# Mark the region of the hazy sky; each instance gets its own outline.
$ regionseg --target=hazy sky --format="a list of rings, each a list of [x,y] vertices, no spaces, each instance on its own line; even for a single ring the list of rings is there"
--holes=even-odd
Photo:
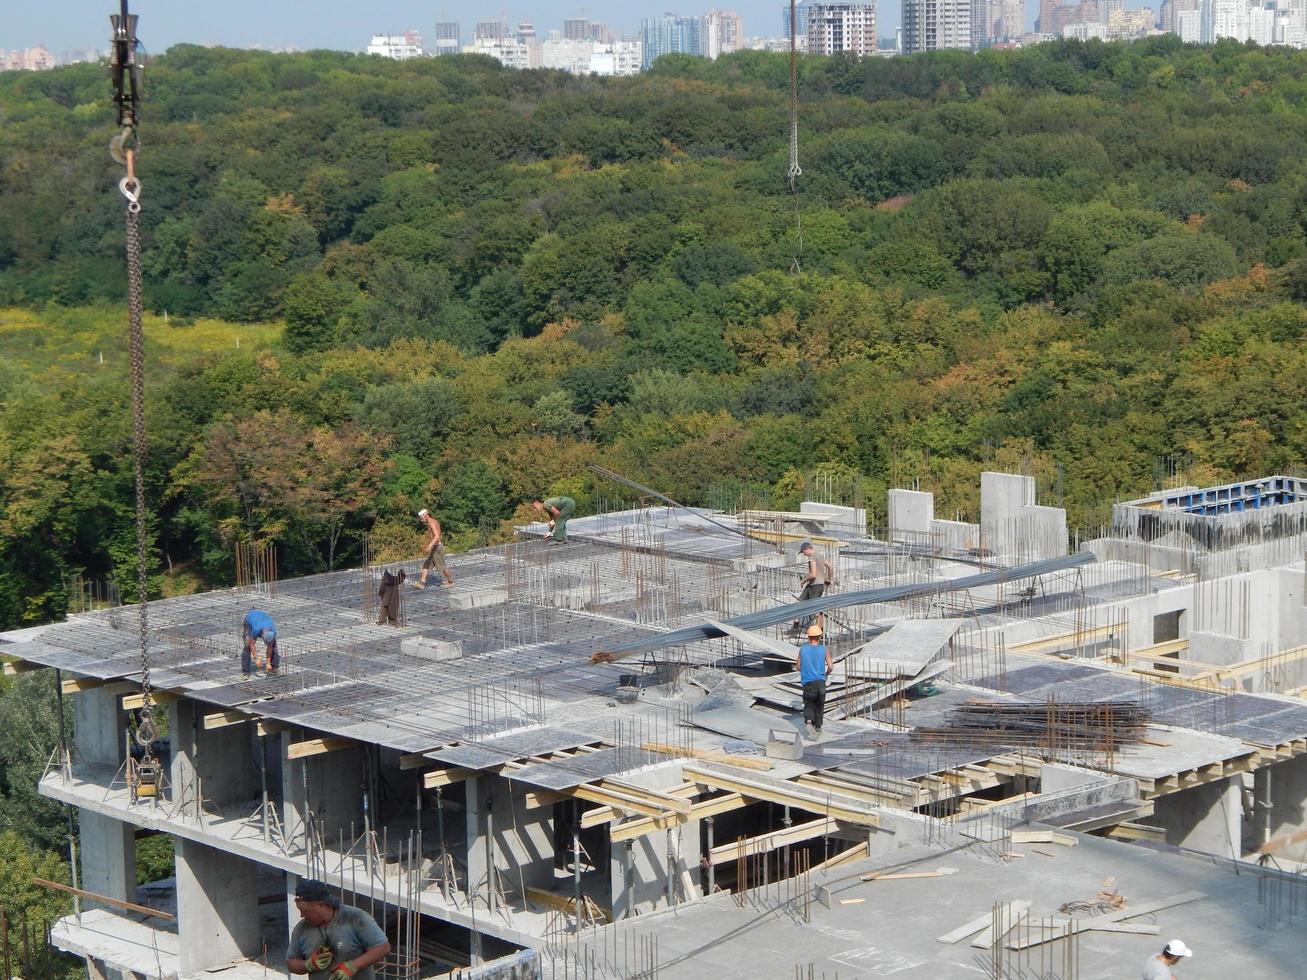
[[[583,16],[610,23],[620,34],[637,32],[641,18],[669,12],[695,16],[715,7],[737,11],[743,18],[747,35],[779,35],[783,0],[590,0],[582,4],[563,0],[436,0],[426,3],[398,0],[221,0],[132,0],[131,9],[140,15],[140,38],[150,52],[160,52],[178,42],[215,43],[243,47],[256,46],[362,50],[373,33],[396,33],[412,28],[422,32],[429,45],[434,41],[434,22],[448,18],[462,22],[465,42],[470,38],[473,21],[504,16],[512,25],[523,19],[532,20],[541,36],[549,29],[561,29],[564,17]],[[0,23],[0,49],[24,48],[42,43],[57,55],[65,49],[107,46],[109,14],[119,9],[116,0],[6,0]],[[900,0],[880,3],[878,33],[890,37],[899,22]]]

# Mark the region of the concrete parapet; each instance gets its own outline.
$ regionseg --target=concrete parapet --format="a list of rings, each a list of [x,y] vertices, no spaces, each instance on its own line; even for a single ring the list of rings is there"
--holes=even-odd
[[[890,489],[887,494],[888,514],[888,529],[891,536],[906,534],[926,534],[933,530],[933,494],[928,492],[899,489]]]
[[[510,599],[507,590],[491,588],[487,589],[475,589],[451,592],[449,601],[450,609],[466,609],[496,605],[505,603]]]

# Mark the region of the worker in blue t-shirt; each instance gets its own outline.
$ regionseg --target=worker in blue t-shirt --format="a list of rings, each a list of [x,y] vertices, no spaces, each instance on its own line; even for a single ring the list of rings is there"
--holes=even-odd
[[[242,677],[249,678],[251,671],[251,659],[260,668],[264,666],[264,661],[259,659],[256,654],[256,641],[262,639],[265,645],[267,673],[275,675],[279,670],[279,656],[277,646],[277,632],[272,618],[265,612],[252,608],[244,619],[242,631]]]
[[[799,650],[794,666],[800,673],[803,693],[804,715],[807,734],[814,738],[821,736],[826,690],[826,678],[833,668],[833,660],[829,651],[823,642],[823,631],[821,625],[813,624],[807,630],[808,641]]]

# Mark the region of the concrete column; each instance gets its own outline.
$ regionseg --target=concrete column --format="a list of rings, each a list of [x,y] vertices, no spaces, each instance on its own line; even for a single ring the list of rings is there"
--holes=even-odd
[[[1257,800],[1269,799],[1269,809],[1265,816],[1265,828],[1269,837],[1273,838],[1307,829],[1307,756],[1298,756],[1258,770],[1255,774],[1255,791]]]
[[[74,745],[77,757],[81,762],[118,767],[125,761],[125,744],[126,714],[121,708],[121,696],[103,688],[98,688],[78,693],[74,698]]]
[[[465,804],[467,872],[466,888],[470,901],[480,901],[488,907],[493,903],[493,893],[490,887],[489,870],[493,861],[491,853],[493,847],[492,830],[493,819],[486,795],[486,783],[490,776],[478,776],[465,781],[466,800]]]
[[[1242,845],[1242,809],[1239,776],[1232,777],[1157,798],[1152,823],[1166,829],[1166,843],[1228,858],[1239,858]]]
[[[283,831],[293,853],[305,849],[305,812],[307,788],[305,778],[305,767],[308,760],[285,760],[286,747],[292,739],[291,732],[285,731],[275,736],[269,736],[269,755],[277,754],[283,761],[280,767],[281,797],[281,818]],[[293,893],[294,882],[288,882],[288,886]]]
[[[223,966],[243,958],[257,956],[260,950],[260,930],[256,864],[207,846],[179,838],[176,842],[176,870],[180,971],[183,975]]]
[[[80,884],[83,889],[123,901],[135,901],[136,890],[135,839],[133,826],[117,819],[95,813],[87,809],[80,809]]]

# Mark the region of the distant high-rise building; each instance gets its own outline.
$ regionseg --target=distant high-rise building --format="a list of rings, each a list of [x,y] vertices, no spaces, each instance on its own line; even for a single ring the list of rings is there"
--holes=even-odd
[[[742,19],[739,14],[731,11],[712,10],[702,17],[701,32],[702,54],[711,59],[742,49],[744,41],[744,35]]]
[[[589,39],[601,45],[611,45],[615,43],[615,34],[608,24],[601,22],[590,21],[589,26]]]
[[[661,55],[673,53],[684,53],[698,55],[702,53],[700,18],[694,17],[683,17],[668,13],[659,18],[643,19],[641,29],[642,55],[642,67],[647,69]]]
[[[532,22],[526,21],[520,21],[517,29],[515,37],[523,43],[530,43],[536,39],[536,30]]]
[[[462,45],[461,38],[461,25],[457,22],[437,22],[435,26],[435,45],[433,53],[438,56],[459,53]]]
[[[973,9],[972,0],[903,0],[903,45],[905,54],[944,49],[971,49],[973,45],[972,24]]]
[[[590,21],[586,18],[569,18],[564,20],[563,35],[564,40],[590,40]]]
[[[539,45],[524,43],[511,36],[479,37],[463,49],[465,53],[483,54],[498,60],[507,67],[517,69],[540,68],[540,58]]]
[[[600,75],[634,75],[640,71],[642,62],[641,42],[637,40],[623,40],[604,43],[596,42],[591,57],[591,72]]]
[[[1035,27],[1037,33],[1048,34],[1056,33],[1055,21],[1057,17],[1056,11],[1061,5],[1061,0],[1039,0],[1039,9]]]
[[[807,30],[807,51],[812,54],[829,55],[846,52],[862,56],[874,54],[877,46],[876,23],[876,6],[874,2],[808,3]],[[905,0],[905,11],[908,3],[912,0]]]
[[[1018,38],[1025,33],[1025,0],[989,0],[986,10],[987,18],[987,40],[991,42]]]
[[[474,34],[474,41],[489,40],[496,41],[504,39],[510,36],[507,24],[501,21],[482,21],[475,23]]]
[[[807,22],[809,7],[807,3],[796,3],[795,13],[796,21],[796,34],[807,35]],[[788,37],[791,24],[791,12],[789,6],[785,4],[782,8],[781,19],[781,35]]]
[[[367,48],[367,53],[397,60],[406,60],[424,55],[422,36],[416,31],[411,30],[399,35],[374,35]]]

